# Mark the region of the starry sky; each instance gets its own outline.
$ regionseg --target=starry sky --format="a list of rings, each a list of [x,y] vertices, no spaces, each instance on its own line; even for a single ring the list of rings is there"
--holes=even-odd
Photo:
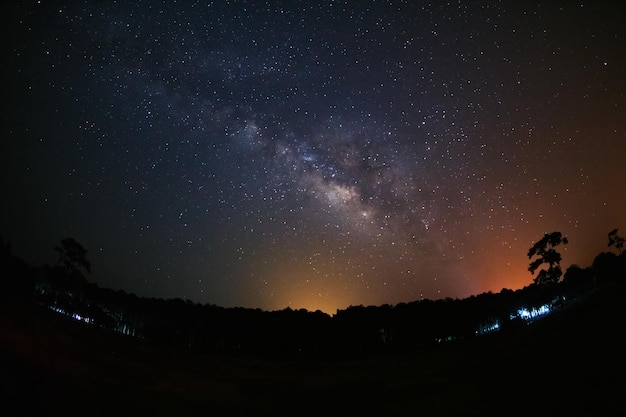
[[[238,306],[275,310],[287,307],[334,312],[352,305],[394,304],[422,299],[457,298],[531,284],[526,251],[545,233],[560,231],[571,241],[562,251],[564,268],[573,263],[587,266],[607,245],[607,233],[615,227],[626,229],[626,126],[626,33],[623,6],[601,1],[317,1],[109,1],[61,2],[41,0],[2,5],[2,139],[0,143],[1,236],[12,244],[14,254],[35,265],[56,263],[55,245],[70,235],[86,247],[92,266],[91,282],[148,297],[181,298],[228,307]]]

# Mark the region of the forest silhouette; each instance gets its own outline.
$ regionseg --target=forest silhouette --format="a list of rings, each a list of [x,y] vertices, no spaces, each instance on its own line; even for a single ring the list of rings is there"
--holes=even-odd
[[[592,344],[591,353],[606,354],[606,361],[615,361],[612,351],[623,348],[624,337],[613,328],[612,320],[625,321],[619,305],[626,286],[626,255],[622,252],[624,241],[615,229],[608,234],[608,247],[619,252],[600,252],[589,267],[572,265],[562,274],[557,246],[568,242],[559,232],[548,233],[528,250],[529,272],[537,275],[528,286],[517,290],[503,289],[498,293],[484,293],[463,299],[422,300],[394,305],[351,306],[331,316],[320,311],[286,309],[277,311],[243,308],[229,308],[177,299],[154,299],[101,287],[85,278],[91,269],[86,248],[72,238],[64,239],[55,249],[60,256],[57,265],[31,266],[12,253],[10,243],[2,241],[0,251],[2,320],[6,327],[2,349],[3,363],[11,363],[9,376],[32,384],[31,377],[49,378],[48,374],[22,358],[16,361],[12,350],[26,327],[43,322],[40,341],[45,345],[49,337],[59,341],[59,333],[48,334],[50,327],[71,334],[77,341],[86,335],[115,345],[127,354],[120,361],[134,363],[136,358],[128,346],[142,346],[134,349],[148,349],[148,357],[158,352],[171,352],[191,358],[221,358],[209,363],[228,363],[239,374],[258,371],[259,383],[269,377],[270,386],[287,389],[282,379],[308,375],[312,381],[322,382],[321,373],[338,376],[337,367],[347,369],[346,374],[323,390],[306,385],[293,396],[273,390],[264,401],[252,395],[260,404],[244,403],[233,407],[234,397],[225,397],[221,415],[245,415],[255,408],[259,415],[287,415],[285,410],[277,410],[272,398],[287,402],[322,394],[336,400],[362,401],[361,394],[390,396],[397,389],[401,398],[397,399],[398,415],[413,408],[412,397],[441,399],[442,394],[415,393],[406,386],[428,391],[427,383],[438,376],[420,374],[423,370],[455,376],[442,383],[453,391],[460,371],[466,367],[478,385],[492,386],[494,376],[510,382],[515,379],[489,362],[503,359],[530,343],[535,352],[505,362],[522,373],[520,366],[541,371],[542,375],[521,375],[520,381],[547,379],[550,386],[574,369],[580,368],[577,375],[596,378],[612,373],[605,361],[592,371],[580,366],[587,358],[575,358],[566,365],[572,369],[554,369],[556,357],[569,357],[565,349],[580,352],[582,346],[568,346]],[[586,391],[589,404],[607,394],[604,384]],[[354,408],[361,415],[387,415],[380,410],[359,405]],[[18,399],[14,383],[5,376],[2,385]],[[470,406],[486,415],[495,410],[482,403]],[[326,415],[355,415],[342,407]],[[593,334],[601,340],[590,340],[586,326],[594,325]],[[553,359],[540,352],[558,347]],[[558,395],[570,396],[570,391],[564,383]],[[386,382],[379,388],[380,375],[398,383]],[[415,362],[425,354],[431,365]],[[547,316],[553,317],[550,325],[541,326]],[[358,379],[368,380],[373,384],[362,387]],[[294,414],[313,415],[313,409]],[[377,378],[361,374],[369,369]],[[508,397],[508,391],[501,391],[502,400]],[[151,371],[136,371],[141,375],[150,375]],[[472,364],[459,360],[466,355]],[[162,366],[172,366],[171,357]],[[310,362],[321,368],[312,371]],[[349,388],[344,385],[355,384],[361,388]],[[563,342],[555,338],[563,332]],[[472,354],[481,359],[472,362]],[[465,396],[461,391],[449,394]]]
[[[84,278],[91,268],[85,247],[72,238],[66,238],[55,249],[59,254],[59,262],[53,266],[31,267],[12,254],[10,243],[2,243],[3,293],[13,299],[21,299],[93,326],[154,342],[208,352],[282,355],[286,354],[375,352],[382,350],[409,350],[449,341],[457,341],[518,325],[533,316],[531,312],[542,308],[546,312],[561,308],[577,301],[601,287],[610,285],[626,276],[626,257],[621,251],[624,242],[615,229],[609,233],[609,246],[614,246],[620,253],[601,252],[590,267],[570,266],[563,276],[560,265],[561,256],[555,247],[568,241],[559,231],[547,234],[529,249],[528,258],[534,258],[528,269],[532,275],[545,263],[548,269],[541,269],[531,285],[519,290],[502,289],[499,293],[484,293],[463,299],[422,300],[394,305],[366,306],[351,306],[331,316],[320,311],[294,310],[290,308],[272,312],[247,308],[226,308],[179,299],[160,299],[140,297],[133,294],[100,287]]]

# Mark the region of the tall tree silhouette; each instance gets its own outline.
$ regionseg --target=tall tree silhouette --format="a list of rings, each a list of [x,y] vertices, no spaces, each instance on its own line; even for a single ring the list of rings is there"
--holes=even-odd
[[[537,285],[557,284],[562,274],[560,263],[562,258],[560,254],[555,248],[560,244],[568,244],[567,237],[563,237],[559,231],[544,235],[542,239],[537,242],[529,249],[528,258],[530,259],[536,256],[538,258],[530,263],[528,270],[533,274],[542,264],[548,264],[548,269],[542,269],[534,280]]]
[[[615,246],[618,250],[619,254],[621,254],[625,241],[625,239],[621,237],[617,234],[618,230],[617,228],[608,233],[608,247]]]
[[[58,263],[63,266],[64,266],[67,272],[82,276],[81,268],[90,273],[91,265],[86,256],[88,251],[79,243],[74,239],[69,237],[62,240],[60,246],[55,247],[55,250],[60,253]]]

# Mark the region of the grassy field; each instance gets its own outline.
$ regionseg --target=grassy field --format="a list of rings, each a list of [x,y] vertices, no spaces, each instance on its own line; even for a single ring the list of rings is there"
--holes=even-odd
[[[325,359],[295,358],[276,359],[205,355],[158,347],[23,307],[4,307],[0,316],[1,416],[45,415],[134,416],[468,416],[625,415],[625,315],[621,310],[623,293],[613,291],[600,294],[539,321],[508,332],[416,352]]]

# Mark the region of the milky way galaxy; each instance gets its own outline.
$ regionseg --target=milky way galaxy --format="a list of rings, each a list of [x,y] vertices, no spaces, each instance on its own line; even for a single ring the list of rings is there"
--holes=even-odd
[[[62,2],[33,1],[7,7],[2,19],[4,103],[1,154],[3,214],[0,235],[12,243],[14,253],[34,264],[55,263],[54,245],[69,235],[87,247],[93,268],[89,281],[142,296],[189,299],[196,302],[267,309],[300,308],[330,312],[353,305],[393,304],[422,299],[459,298],[487,291],[522,288],[532,282],[526,252],[545,233],[560,230],[571,242],[563,251],[564,264],[587,265],[606,247],[609,230],[626,227],[626,198],[621,184],[626,176],[626,76],[624,7],[611,2],[468,1],[448,2],[285,1],[183,2],[126,1]]]

